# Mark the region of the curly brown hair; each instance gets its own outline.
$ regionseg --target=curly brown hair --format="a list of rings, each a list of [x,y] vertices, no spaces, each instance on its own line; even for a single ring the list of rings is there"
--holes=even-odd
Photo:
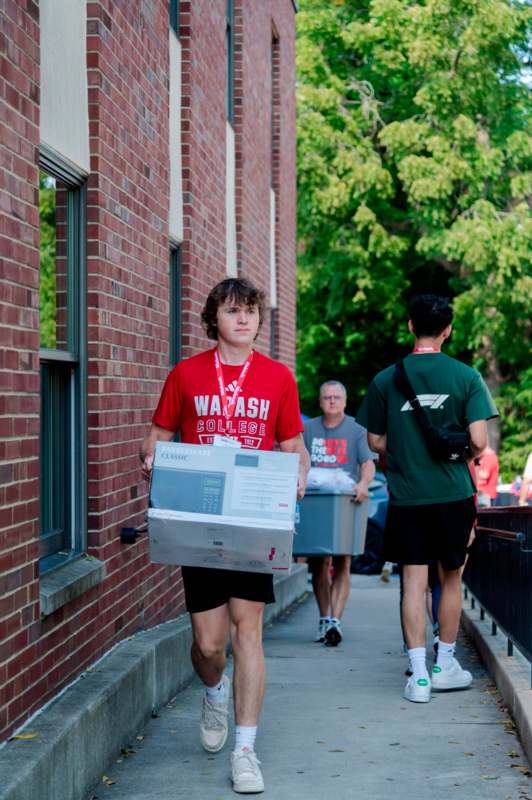
[[[245,278],[227,278],[217,284],[210,292],[201,315],[201,319],[209,339],[217,340],[218,336],[217,319],[218,308],[228,299],[240,306],[258,307],[259,315],[259,331],[263,321],[266,301],[265,294]]]

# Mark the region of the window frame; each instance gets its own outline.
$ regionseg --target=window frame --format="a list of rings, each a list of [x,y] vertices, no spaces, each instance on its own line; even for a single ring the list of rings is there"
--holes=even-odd
[[[45,146],[41,146],[39,166],[43,172],[61,182],[67,190],[67,237],[66,256],[67,266],[68,350],[39,348],[39,364],[41,377],[40,450],[40,494],[41,510],[39,522],[40,566],[41,574],[85,552],[87,544],[87,349],[86,268],[86,175],[73,169],[71,164]],[[54,502],[64,505],[64,532],[53,530],[43,534],[43,517],[52,518]],[[60,440],[66,443],[63,464],[52,469],[55,480],[50,480],[49,470],[42,467],[55,463],[53,445]],[[48,416],[48,427],[43,418],[43,405],[46,413],[51,408],[56,423]],[[58,418],[58,404],[67,416],[67,421]],[[46,404],[51,398],[53,406],[47,409]]]
[[[231,125],[234,125],[235,113],[234,94],[234,76],[235,72],[234,65],[234,57],[235,53],[234,42],[234,0],[227,0],[226,11],[226,45],[227,71],[226,78],[227,82],[226,93],[226,111],[227,119]]]
[[[170,265],[169,288],[170,301],[169,318],[169,357],[170,367],[173,368],[182,358],[182,286],[181,255],[181,247],[178,244],[170,249]]]
[[[179,23],[180,19],[180,15],[179,0],[169,0],[169,23],[171,28],[176,34],[179,39],[180,25]]]
[[[270,310],[270,357],[273,359],[279,359],[278,340],[277,332],[278,328],[278,308],[273,306]]]

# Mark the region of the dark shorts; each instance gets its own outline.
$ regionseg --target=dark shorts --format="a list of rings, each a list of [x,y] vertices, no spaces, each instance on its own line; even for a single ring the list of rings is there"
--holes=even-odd
[[[440,561],[444,570],[455,570],[465,563],[467,545],[476,517],[474,497],[458,501],[438,504],[410,506],[389,506],[386,523],[384,542],[384,553],[386,560],[406,565],[424,565]]]
[[[226,604],[230,598],[236,598],[268,604],[276,601],[273,588],[273,576],[269,574],[207,568],[191,567],[182,567],[182,572],[184,584],[187,610],[191,613],[197,613],[213,609]]]

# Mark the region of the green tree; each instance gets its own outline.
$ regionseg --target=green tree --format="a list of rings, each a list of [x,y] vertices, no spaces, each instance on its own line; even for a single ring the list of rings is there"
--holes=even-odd
[[[532,227],[530,216],[532,141],[530,134],[530,96],[525,73],[532,5],[516,0],[333,0],[303,0],[298,18],[297,66],[298,80],[299,374],[303,407],[313,413],[318,383],[334,374],[347,384],[354,409],[371,375],[403,351],[408,339],[404,320],[408,295],[427,290],[455,296],[455,331],[451,352],[479,366],[496,396],[504,384],[516,385],[529,363],[532,298]]]
[[[40,238],[40,274],[39,278],[40,302],[40,339],[41,347],[48,348],[54,348],[56,344],[56,220],[55,216],[56,198],[55,181],[45,174],[40,172],[39,191]]]

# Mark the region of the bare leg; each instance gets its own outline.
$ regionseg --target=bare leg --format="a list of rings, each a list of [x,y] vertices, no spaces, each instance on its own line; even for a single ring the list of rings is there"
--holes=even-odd
[[[404,592],[402,606],[402,617],[407,645],[409,649],[421,647],[425,647],[425,595],[428,583],[428,567],[424,565],[403,565],[403,580]]]
[[[434,623],[432,612],[432,592],[429,587],[426,592],[426,598],[425,596],[426,604],[426,611],[429,618],[432,624]]]
[[[229,612],[227,604],[207,611],[191,614],[193,634],[193,643],[191,649],[191,656],[193,665],[196,672],[205,685],[212,687],[220,682],[226,663],[226,646],[229,636]]]
[[[315,567],[312,576],[312,582],[313,588],[321,617],[329,616],[331,605],[331,588],[330,573],[331,557],[324,557]]]
[[[449,644],[456,641],[459,625],[462,605],[461,590],[461,579],[463,571],[463,567],[449,571],[444,570],[440,564],[440,577],[442,588],[438,614],[440,630],[440,640]]]
[[[246,726],[256,726],[258,721],[263,702],[265,683],[265,668],[262,641],[262,627],[264,603],[254,602],[235,598],[231,598],[229,602],[229,610],[231,621],[231,632],[234,660],[234,697],[235,721],[237,725]]]
[[[349,596],[351,587],[350,574],[351,555],[337,556],[333,560],[335,571],[331,587],[331,594],[332,616],[340,620],[344,610]]]

